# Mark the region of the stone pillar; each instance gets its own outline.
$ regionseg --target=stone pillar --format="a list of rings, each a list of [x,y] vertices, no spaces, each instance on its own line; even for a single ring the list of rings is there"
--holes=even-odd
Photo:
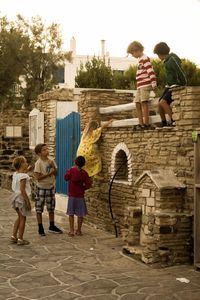
[[[56,150],[56,129],[57,107],[57,102],[60,101],[65,101],[69,100],[72,101],[73,99],[73,90],[69,89],[57,89],[59,90],[55,90],[39,95],[39,96],[36,102],[36,106],[40,111],[44,112],[44,140],[47,145],[48,145],[50,154],[53,158],[55,158]]]
[[[176,122],[176,126],[181,129],[188,130],[190,130],[195,129],[200,127],[200,87],[196,86],[192,87],[178,88],[174,90],[172,96],[174,100],[173,107],[172,105],[173,113],[173,117]]]

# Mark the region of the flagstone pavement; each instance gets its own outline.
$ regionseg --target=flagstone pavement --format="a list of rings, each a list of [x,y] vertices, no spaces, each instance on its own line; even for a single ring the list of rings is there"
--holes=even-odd
[[[65,233],[58,235],[49,233],[44,237],[38,236],[35,215],[27,218],[27,224],[25,234],[25,238],[32,242],[27,246],[19,246],[15,244],[11,244],[9,240],[12,230],[13,223],[16,217],[14,212],[10,205],[9,200],[10,192],[0,188],[0,300],[44,299],[51,300],[60,300],[64,299],[71,300],[102,300],[200,300],[200,272],[196,271],[193,266],[185,265],[166,268],[153,268],[135,260],[123,254],[122,249],[123,244],[122,240],[110,234],[87,225],[83,226],[84,236],[68,237],[68,221],[66,216],[61,213],[56,213],[56,224],[62,228]],[[48,227],[48,218],[46,214],[44,216],[44,224],[47,232]],[[189,283],[181,282],[180,278],[188,279]]]

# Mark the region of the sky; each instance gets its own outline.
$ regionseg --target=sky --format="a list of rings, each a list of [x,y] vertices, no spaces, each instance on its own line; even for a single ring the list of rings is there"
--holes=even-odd
[[[172,51],[181,57],[188,59],[200,65],[200,41],[199,37],[200,23],[200,0],[53,0],[0,0],[0,17],[6,15],[10,21],[15,19],[16,14],[20,14],[24,17],[30,20],[35,16],[41,16],[44,22],[48,25],[54,22],[60,24],[60,28],[63,38],[65,50],[69,50],[71,37],[75,36],[77,49],[76,53],[82,55],[99,55],[101,52],[101,47],[100,40],[105,40],[105,52],[109,52],[111,57],[122,57],[126,56],[126,50],[129,43],[136,40],[142,43],[145,48],[144,53],[151,57],[156,57],[153,53],[153,49],[156,43],[163,41],[167,43]]]

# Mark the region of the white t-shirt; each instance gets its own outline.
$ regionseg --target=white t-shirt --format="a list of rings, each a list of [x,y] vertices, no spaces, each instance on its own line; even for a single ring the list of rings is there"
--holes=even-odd
[[[28,174],[24,173],[19,173],[15,172],[13,175],[12,186],[12,190],[17,194],[21,194],[20,186],[20,182],[22,179],[26,179],[26,183],[25,188],[27,195],[30,196],[31,194],[30,178]]]
[[[55,168],[57,168],[56,163],[52,160],[46,159],[48,160],[43,160],[40,158],[36,161],[35,165],[34,172],[39,173],[43,175],[45,175],[49,173],[51,169],[51,166],[50,161],[53,161]],[[55,186],[55,176],[53,175],[51,175],[39,181],[37,181],[37,186],[40,188],[46,189],[50,189]]]

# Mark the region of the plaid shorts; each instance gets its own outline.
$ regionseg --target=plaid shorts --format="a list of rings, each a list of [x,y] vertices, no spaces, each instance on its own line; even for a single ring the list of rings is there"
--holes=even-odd
[[[37,187],[36,191],[35,204],[35,209],[37,213],[42,213],[44,210],[44,205],[46,204],[47,211],[50,212],[54,212],[55,208],[55,190],[54,188],[48,189],[44,189]]]

